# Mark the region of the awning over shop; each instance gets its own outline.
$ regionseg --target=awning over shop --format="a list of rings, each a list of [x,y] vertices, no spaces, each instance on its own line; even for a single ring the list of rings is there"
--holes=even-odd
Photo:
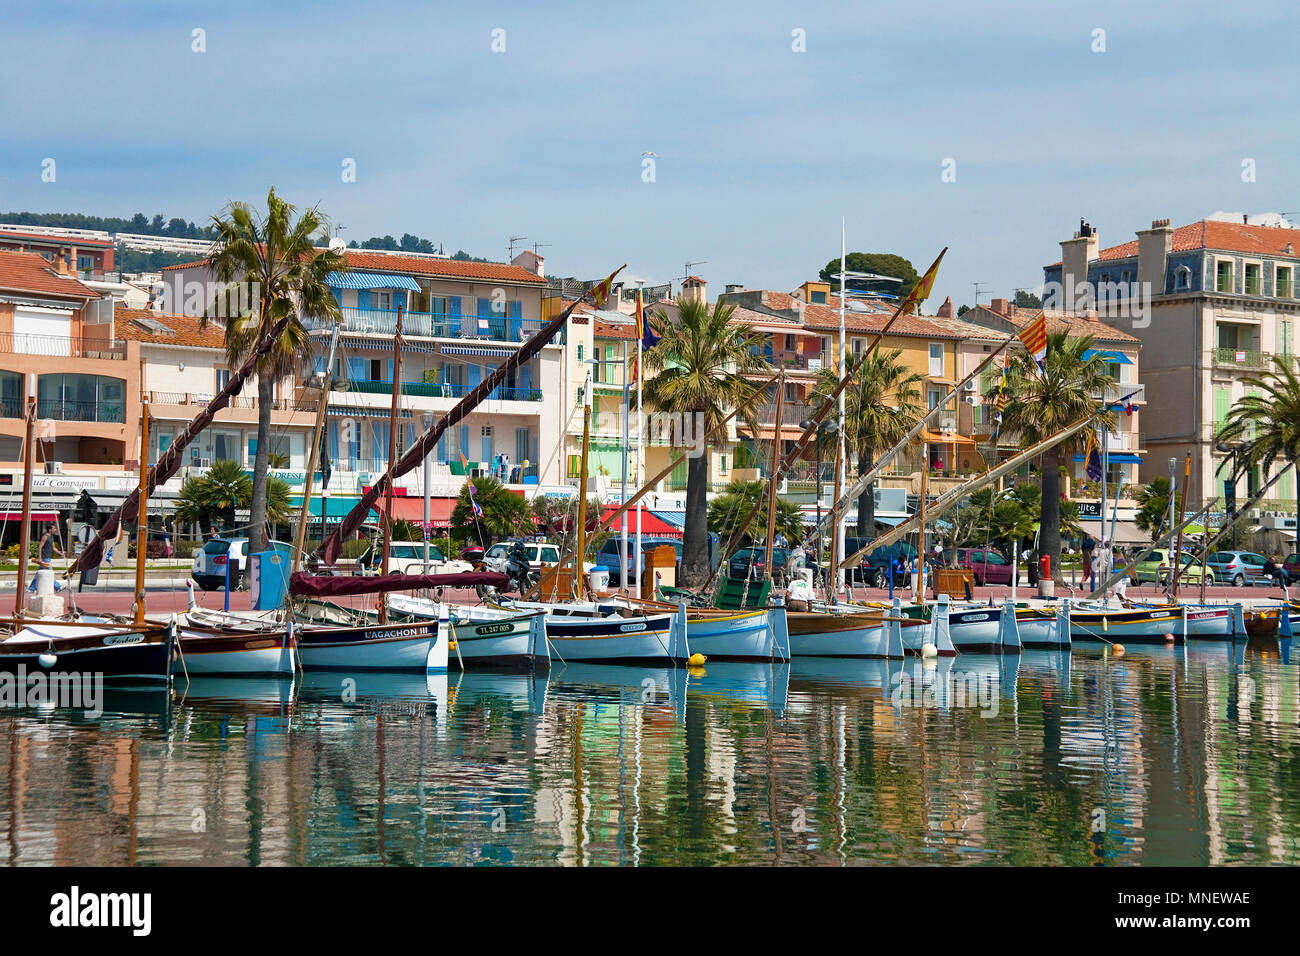
[[[932,444],[942,444],[962,446],[974,446],[975,442],[972,438],[954,433],[935,433],[924,429],[920,436],[920,440]]]
[[[510,349],[475,346],[445,346],[440,346],[440,353],[445,354],[490,357],[507,357],[513,355],[515,350]]]
[[[52,522],[57,520],[58,516],[56,512],[37,512],[33,511],[30,516],[30,520]],[[22,518],[22,512],[20,510],[12,512],[0,512],[0,520],[8,522],[21,522]]]
[[[1129,452],[1108,452],[1106,458],[1109,463],[1132,464],[1140,464],[1144,458],[1140,455]],[[1084,455],[1074,455],[1074,462],[1080,462],[1084,461]]]
[[[423,497],[415,497],[395,496],[392,501],[392,516],[394,520],[405,521],[419,524],[423,524]],[[435,527],[446,527],[450,525],[451,518],[456,502],[456,498],[444,497],[430,497],[430,524]],[[385,498],[381,495],[376,501],[373,510],[382,519],[386,504]]]
[[[665,520],[656,512],[643,510],[641,517],[641,530],[643,535],[650,535],[664,537],[681,537],[683,532],[682,527]],[[627,511],[629,532],[634,534],[636,527],[636,513],[632,508]],[[602,517],[606,517],[618,509],[619,505],[606,505]],[[617,526],[621,529],[621,518]]]
[[[1095,350],[1090,349],[1083,352],[1082,356],[1085,361],[1095,355],[1099,355],[1106,361],[1117,364],[1133,364],[1131,360],[1120,352]]]
[[[1150,534],[1139,529],[1135,523],[1130,521],[1116,521],[1113,540],[1115,544],[1125,545],[1150,543],[1151,538]],[[1081,518],[1079,524],[1095,538],[1099,541],[1102,536],[1100,532],[1101,520],[1094,518]],[[1111,529],[1110,523],[1108,519],[1105,524],[1106,537],[1110,537]]]
[[[399,289],[420,292],[420,287],[411,277],[391,274],[356,272],[334,273],[327,278],[327,284],[332,288],[354,290],[385,289]]]
[[[319,497],[313,496],[309,506],[309,512],[314,521],[320,521],[323,507],[325,507],[325,524],[337,524],[361,500],[359,496],[332,496],[323,499]],[[301,496],[290,496],[289,500],[291,507],[297,510],[301,510],[302,500]]]

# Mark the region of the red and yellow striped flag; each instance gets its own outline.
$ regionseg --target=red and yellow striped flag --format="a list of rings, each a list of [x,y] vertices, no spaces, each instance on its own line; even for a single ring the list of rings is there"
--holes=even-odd
[[[592,288],[589,293],[593,298],[594,303],[598,308],[610,294],[613,281],[617,275],[626,265],[619,267],[606,278]]]
[[[1045,312],[1041,312],[1038,316],[1017,335],[1042,370],[1047,354],[1047,333]]]
[[[901,311],[906,314],[912,314],[929,295],[935,281],[940,260],[943,256],[942,252],[939,257],[913,287],[905,299]]]

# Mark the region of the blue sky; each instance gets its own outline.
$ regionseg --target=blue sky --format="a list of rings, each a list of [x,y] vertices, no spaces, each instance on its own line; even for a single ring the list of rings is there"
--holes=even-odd
[[[913,2],[898,5],[752,2],[743,4],[279,3],[159,1],[7,8],[0,45],[0,210],[65,211],[128,216],[137,211],[203,221],[232,198],[260,202],[270,184],[299,204],[318,204],[354,239],[408,232],[499,260],[511,234],[546,243],[547,272],[594,278],[626,260],[629,275],[655,283],[677,278],[689,259],[715,292],[728,282],[789,291],[838,254],[840,219],[846,217],[849,250],[898,252],[923,269],[943,245],[951,247],[929,306],[973,301],[972,282],[982,282],[981,300],[1037,284],[1082,215],[1099,229],[1103,246],[1125,241],[1156,217],[1186,223],[1218,210],[1300,213],[1296,122],[1300,109],[1295,0],[1179,3]],[[641,181],[643,150],[657,153],[656,182]],[[356,159],[357,182],[341,181],[343,159]],[[57,160],[56,182],[40,180],[45,157]],[[806,31],[806,53],[791,50],[794,29]],[[191,51],[195,28],[205,30],[206,53]],[[942,163],[956,161],[956,182],[941,182]],[[1245,158],[1255,160],[1256,182],[1241,181]],[[505,30],[505,53],[490,49],[495,28]],[[1092,52],[1095,29],[1105,30],[1105,53]]]

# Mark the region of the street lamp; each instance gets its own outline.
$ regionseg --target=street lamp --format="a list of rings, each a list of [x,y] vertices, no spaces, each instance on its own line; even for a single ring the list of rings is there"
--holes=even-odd
[[[817,544],[816,567],[820,572],[822,555],[821,538],[822,511],[821,507],[822,491],[821,466],[821,444],[820,435],[814,441],[815,463],[816,509]],[[838,424],[835,420],[820,425],[821,430],[827,434],[835,434],[838,430]],[[813,419],[806,419],[799,424],[805,430],[818,425]],[[832,508],[836,505],[833,501]]]

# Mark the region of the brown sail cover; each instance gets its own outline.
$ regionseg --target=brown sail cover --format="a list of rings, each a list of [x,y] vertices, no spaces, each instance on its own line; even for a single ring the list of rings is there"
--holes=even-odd
[[[187,446],[211,423],[217,412],[227,407],[231,399],[238,395],[246,381],[255,373],[257,363],[281,335],[290,317],[285,317],[272,327],[255,353],[237,370],[201,413],[188,424],[148,472],[148,489],[151,496],[159,485],[173,476],[183,464],[183,454]],[[105,541],[111,538],[116,539],[121,523],[131,524],[136,521],[139,511],[139,489],[138,486],[108,518],[65,575],[69,577],[81,571],[98,566],[102,560]]]
[[[343,542],[361,526],[378,500],[384,495],[392,480],[405,474],[422,464],[427,455],[431,454],[444,432],[464,418],[507,378],[510,372],[541,350],[566,323],[571,313],[582,300],[580,298],[534,335],[509,358],[418,439],[396,463],[366,492],[325,541],[317,553],[326,564],[333,564],[338,560]]]
[[[512,583],[507,575],[495,572],[465,572],[450,574],[433,574],[423,575],[393,574],[374,576],[314,576],[299,571],[290,575],[289,588],[291,595],[310,597],[334,597],[385,592],[399,590],[448,587],[454,588],[493,587],[503,591]]]

